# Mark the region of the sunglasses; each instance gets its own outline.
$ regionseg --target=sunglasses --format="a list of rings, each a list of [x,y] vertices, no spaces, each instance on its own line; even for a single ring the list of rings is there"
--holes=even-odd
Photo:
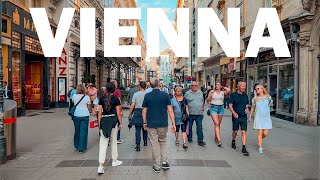
[[[199,85],[190,85],[195,87]]]

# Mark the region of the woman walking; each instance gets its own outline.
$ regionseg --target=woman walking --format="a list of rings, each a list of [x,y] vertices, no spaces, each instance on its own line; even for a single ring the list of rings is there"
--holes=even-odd
[[[231,90],[230,89],[226,87],[222,88],[220,82],[216,82],[215,85],[215,89],[211,90],[208,96],[207,101],[209,104],[210,102],[210,114],[213,120],[215,127],[215,141],[220,148],[222,146],[220,132],[220,126],[223,118],[224,112],[224,100],[225,96],[230,94]]]
[[[172,108],[173,106],[175,120],[176,128],[175,136],[176,138],[176,144],[178,147],[179,143],[179,135],[180,127],[182,132],[183,146],[184,149],[188,149],[188,145],[186,143],[187,134],[186,136],[186,130],[188,126],[188,118],[189,114],[187,102],[185,98],[184,99],[182,89],[181,87],[177,87],[175,91],[175,95],[174,96],[171,100]]]
[[[267,137],[269,128],[270,129],[272,129],[272,124],[270,114],[270,109],[273,105],[272,99],[265,88],[261,85],[257,85],[256,88],[257,95],[258,96],[254,97],[250,115],[249,118],[249,122],[251,122],[253,114],[254,116],[254,123],[253,128],[257,130],[258,130],[258,134],[257,138],[258,142],[258,151],[261,155],[263,153],[263,149],[262,144],[263,139]]]
[[[74,136],[74,146],[76,150],[80,153],[81,153],[85,152],[87,148],[88,134],[88,130],[89,116],[90,114],[88,109],[91,104],[90,98],[86,94],[86,88],[81,84],[79,85],[78,85],[76,90],[76,94],[73,95],[72,100],[75,105],[78,104],[75,111],[73,119],[75,131]]]
[[[115,90],[115,85],[111,82],[106,84],[107,94],[99,99],[98,113],[98,117],[100,128],[100,132],[99,155],[99,166],[97,171],[99,175],[104,173],[104,162],[105,164],[107,149],[110,136],[111,138],[111,153],[113,161],[112,162],[112,166],[119,166],[123,162],[118,160],[117,141],[117,136],[118,128],[122,128],[122,112],[121,104],[119,98],[115,97],[113,94]]]

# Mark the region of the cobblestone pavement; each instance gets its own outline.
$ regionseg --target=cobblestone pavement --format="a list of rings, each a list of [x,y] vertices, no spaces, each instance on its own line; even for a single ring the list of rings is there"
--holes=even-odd
[[[184,151],[181,146],[174,145],[174,136],[171,132],[168,137],[169,141],[169,154],[171,169],[157,174],[151,170],[151,146],[143,147],[140,152],[134,152],[134,130],[128,131],[127,125],[122,131],[122,136],[125,142],[119,146],[119,158],[125,162],[121,167],[111,167],[107,163],[106,173],[101,176],[96,175],[98,152],[98,129],[89,129],[88,151],[84,154],[78,154],[73,149],[73,125],[64,108],[47,111],[34,111],[28,114],[29,117],[22,117],[18,119],[17,150],[17,158],[0,166],[0,180],[39,179],[47,180],[52,179],[78,179],[112,179],[121,180],[128,179],[132,180],[145,179],[155,180],[162,179],[188,180],[199,179],[277,179],[281,180],[290,179],[320,179],[319,160],[319,146],[320,128],[300,125],[277,119],[273,119],[274,128],[264,143],[265,152],[262,156],[257,153],[256,138],[256,132],[251,128],[253,124],[249,125],[247,146],[250,156],[246,157],[241,154],[241,147],[236,150],[231,149],[231,116],[228,110],[222,123],[222,135],[223,147],[219,148],[214,144],[213,123],[211,119],[205,115],[204,122],[204,133],[207,147],[199,147],[196,142],[189,143],[189,151]],[[238,136],[237,142],[238,148],[242,144]],[[126,125],[127,123],[127,118],[123,118]],[[126,109],[124,117],[128,114]],[[107,158],[111,157],[109,151]]]

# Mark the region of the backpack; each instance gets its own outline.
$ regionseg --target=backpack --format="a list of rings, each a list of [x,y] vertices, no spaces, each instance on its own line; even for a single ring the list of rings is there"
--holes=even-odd
[[[69,90],[69,91],[67,95],[68,99],[69,97],[70,99],[71,93],[73,89]]]

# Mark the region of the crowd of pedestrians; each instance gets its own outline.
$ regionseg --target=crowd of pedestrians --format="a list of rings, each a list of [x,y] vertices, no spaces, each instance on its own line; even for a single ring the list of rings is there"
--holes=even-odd
[[[252,100],[251,112],[249,109],[249,98],[246,92],[246,82],[239,82],[235,92],[231,92],[231,89],[227,87],[222,87],[221,83],[216,82],[214,87],[209,88],[205,93],[203,88],[200,89],[197,82],[192,82],[190,86],[164,86],[157,78],[153,78],[150,82],[141,81],[134,84],[131,88],[127,88],[128,96],[128,102],[130,106],[129,113],[129,128],[135,127],[135,151],[141,151],[141,138],[143,141],[143,146],[148,146],[148,140],[152,147],[152,154],[154,162],[153,168],[154,172],[160,172],[160,169],[169,169],[168,156],[168,149],[167,134],[169,130],[168,118],[171,123],[170,129],[175,135],[175,145],[180,146],[179,135],[181,131],[182,143],[183,149],[188,150],[188,143],[193,142],[193,123],[196,127],[197,142],[199,146],[206,146],[203,133],[203,124],[204,113],[206,105],[209,107],[206,114],[212,118],[215,137],[214,141],[218,147],[222,147],[221,131],[220,127],[223,119],[225,108],[231,109],[232,118],[231,148],[236,149],[236,139],[239,129],[241,133],[242,147],[242,155],[249,156],[246,146],[247,133],[248,122],[253,121],[253,128],[257,130],[258,151],[261,155],[263,152],[262,140],[268,136],[268,130],[272,129],[272,124],[270,114],[270,110],[273,105],[272,99],[264,87],[260,85],[255,86],[256,94]],[[100,140],[99,147],[99,162],[98,173],[103,174],[106,155],[107,147],[111,145],[112,166],[118,166],[122,164],[118,159],[117,145],[124,142],[121,138],[120,130],[123,128],[123,116],[121,100],[121,93],[116,80],[111,80],[104,89],[97,90],[93,84],[89,84],[86,88],[82,83],[68,93],[70,100],[70,107],[76,107],[73,119],[75,131],[74,136],[74,148],[80,153],[85,152],[87,148],[88,134],[88,127],[90,112],[98,118]]]

